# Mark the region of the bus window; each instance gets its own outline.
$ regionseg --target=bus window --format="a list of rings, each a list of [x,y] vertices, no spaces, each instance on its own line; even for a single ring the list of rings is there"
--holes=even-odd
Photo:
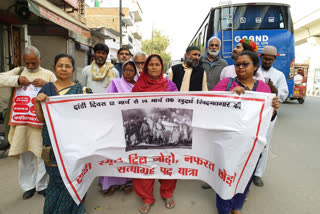
[[[235,7],[233,21],[233,30],[241,30],[276,29],[286,29],[284,17],[288,17],[285,10],[280,6],[265,5],[257,6],[247,5],[245,6]]]
[[[208,24],[206,24],[204,29],[203,40],[203,48],[207,47],[206,46],[206,34],[208,26]]]
[[[216,32],[220,31],[221,27],[220,26],[220,9],[215,9],[214,12],[214,18],[213,29],[214,29],[212,34],[213,36]],[[207,39],[209,39],[208,37]]]
[[[198,40],[199,40],[199,47],[202,47],[203,42],[202,37],[202,32],[200,32]]]

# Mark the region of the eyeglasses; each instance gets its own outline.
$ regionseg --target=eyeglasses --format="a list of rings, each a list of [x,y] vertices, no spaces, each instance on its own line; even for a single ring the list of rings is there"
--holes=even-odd
[[[56,67],[62,69],[60,68],[71,69],[73,68],[72,65],[69,65],[60,64],[56,65]]]
[[[123,73],[126,72],[135,73],[135,70],[131,70],[125,69],[124,68]]]
[[[234,65],[236,68],[240,68],[242,65],[243,68],[247,68],[250,64],[254,64],[251,62],[249,63],[237,63]]]

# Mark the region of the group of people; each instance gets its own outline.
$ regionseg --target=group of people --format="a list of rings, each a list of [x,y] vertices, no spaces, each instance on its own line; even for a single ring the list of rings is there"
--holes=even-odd
[[[128,147],[133,147],[139,145],[151,145],[149,144],[158,145],[179,145],[177,144],[187,145],[191,144],[192,130],[191,123],[189,119],[181,120],[174,118],[168,118],[164,115],[158,118],[153,118],[153,116],[145,117],[141,121],[139,118],[135,120],[124,121],[125,138]]]
[[[45,121],[41,107],[41,102],[47,101],[51,96],[72,94],[95,93],[105,93],[187,91],[230,91],[240,94],[248,90],[277,94],[272,103],[274,112],[271,125],[268,130],[267,145],[247,186],[244,193],[236,194],[231,200],[224,200],[217,195],[216,202],[219,214],[240,213],[252,180],[258,186],[263,186],[262,178],[265,169],[269,144],[271,139],[273,125],[276,119],[279,102],[283,102],[289,94],[284,74],[271,66],[277,55],[276,47],[268,46],[263,49],[260,57],[261,65],[257,53],[257,45],[249,39],[242,39],[233,51],[234,65],[228,66],[219,54],[222,42],[216,37],[211,37],[208,42],[206,52],[202,57],[200,48],[195,46],[189,46],[186,50],[184,63],[173,66],[169,71],[169,78],[164,78],[164,65],[161,56],[154,54],[147,57],[145,53],[138,53],[133,56],[127,47],[120,48],[118,52],[118,63],[114,64],[107,62],[107,58],[109,51],[107,45],[99,43],[94,46],[94,59],[91,64],[83,68],[80,83],[74,83],[71,79],[75,67],[73,58],[66,54],[60,54],[55,57],[54,62],[53,72],[40,67],[41,58],[38,49],[32,46],[25,48],[24,55],[25,66],[0,74],[0,87],[9,87],[14,88],[31,85],[42,88],[34,101],[37,118],[41,122]],[[19,156],[19,183],[24,191],[23,199],[31,198],[36,192],[45,196],[44,213],[85,213],[84,205],[85,199],[77,206],[72,199],[62,181],[53,152],[46,124],[40,129],[24,125],[18,126],[11,126],[8,138],[11,145],[9,156]],[[191,123],[178,121],[174,117],[172,121],[162,118],[152,121],[145,117],[138,128],[136,122],[126,121],[123,126],[128,129],[126,136],[127,141],[131,144],[158,142],[187,142],[191,140]],[[128,193],[132,191],[132,186],[138,197],[143,200],[143,204],[137,211],[142,214],[149,213],[154,202],[153,189],[155,179],[136,179],[104,176],[99,178],[102,192],[110,194],[119,189]],[[160,194],[164,201],[165,207],[169,209],[174,208],[176,204],[173,196],[176,186],[177,180],[171,179],[159,179],[160,185]],[[37,167],[34,166],[33,157],[37,158]],[[201,187],[206,188],[211,187],[204,183]],[[165,134],[170,127],[170,135]]]

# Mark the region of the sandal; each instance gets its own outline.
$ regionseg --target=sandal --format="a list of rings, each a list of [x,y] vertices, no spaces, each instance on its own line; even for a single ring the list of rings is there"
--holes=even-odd
[[[148,214],[150,212],[152,204],[149,204],[148,203],[144,204],[144,205],[139,208],[141,209],[138,209],[138,212],[141,214]]]
[[[171,209],[175,207],[175,202],[173,198],[167,198],[163,200],[165,201],[165,206],[167,209]]]
[[[132,188],[131,184],[130,186],[128,185],[123,185],[120,189],[122,190],[127,194],[131,193],[133,188]]]
[[[110,196],[114,194],[113,193],[120,187],[116,186],[112,186],[107,189],[105,190],[102,190],[103,194]]]

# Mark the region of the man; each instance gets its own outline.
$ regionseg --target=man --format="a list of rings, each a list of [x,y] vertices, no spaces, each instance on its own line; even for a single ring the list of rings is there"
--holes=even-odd
[[[128,47],[126,46],[124,46],[120,48],[117,53],[117,56],[119,63],[117,63],[114,65],[117,70],[118,70],[120,78],[122,75],[122,67],[123,63],[124,63],[130,60],[132,56],[132,55]]]
[[[273,92],[277,94],[280,102],[284,102],[286,99],[289,93],[287,84],[286,79],[283,73],[272,66],[274,61],[276,60],[277,53],[277,49],[273,46],[266,46],[262,51],[260,58],[262,63],[258,70],[261,72],[266,80],[266,83],[269,84],[271,89],[276,88]],[[267,159],[270,141],[271,141],[272,133],[273,129],[276,119],[271,122],[271,123],[268,129],[266,137],[266,146],[258,163],[256,169],[253,179],[253,183],[257,186],[265,186],[262,179],[266,166]]]
[[[9,152],[9,156],[19,156],[19,183],[22,189],[24,190],[23,199],[28,199],[32,197],[36,191],[45,196],[46,192],[48,177],[43,159],[41,159],[42,149],[42,137],[41,133],[42,129],[38,128],[34,128],[26,125],[19,125],[17,126],[11,125],[8,137],[9,142],[11,145]],[[36,87],[43,87],[48,81],[53,82],[57,80],[54,73],[41,67],[40,66],[41,59],[39,50],[36,47],[30,46],[25,48],[23,57],[26,67],[17,67],[10,71],[0,74],[0,87],[5,87],[16,88],[29,85],[31,84]],[[33,166],[35,165],[34,159],[36,155],[37,159],[37,167]]]
[[[227,62],[223,59],[220,57],[219,53],[221,46],[221,41],[219,38],[215,37],[211,37],[208,42],[206,53],[206,56],[200,58],[200,63],[206,72],[208,90],[210,90],[211,91],[220,80],[220,75],[223,68],[227,66]]]
[[[119,74],[117,70],[115,69],[113,64],[106,61],[109,51],[109,50],[108,46],[102,43],[99,43],[94,46],[94,61],[89,65],[84,68],[81,75],[80,80],[81,85],[90,88],[93,92],[94,93],[104,93],[106,89],[110,83],[113,78],[118,78]]]
[[[143,71],[145,61],[147,57],[147,55],[146,54],[142,52],[139,52],[135,54],[133,59],[135,64],[138,69],[139,75],[137,76],[140,76]]]
[[[200,48],[196,46],[189,46],[186,50],[184,63],[176,65],[169,69],[168,74],[169,72],[169,79],[174,82],[179,90],[180,91],[206,91],[208,90],[206,73],[204,70],[204,68],[199,65],[200,53]]]
[[[235,59],[238,54],[244,51],[251,51],[256,52],[258,51],[258,47],[256,44],[256,43],[249,39],[245,38],[244,38],[240,40],[239,43],[234,49],[232,53],[232,59]],[[236,74],[234,65],[230,65],[230,66],[225,67],[222,71],[220,75],[220,80],[225,79],[223,78],[231,77],[235,78],[237,76]],[[257,71],[254,77],[254,79],[259,80],[265,81],[265,80],[262,73],[258,71]]]

